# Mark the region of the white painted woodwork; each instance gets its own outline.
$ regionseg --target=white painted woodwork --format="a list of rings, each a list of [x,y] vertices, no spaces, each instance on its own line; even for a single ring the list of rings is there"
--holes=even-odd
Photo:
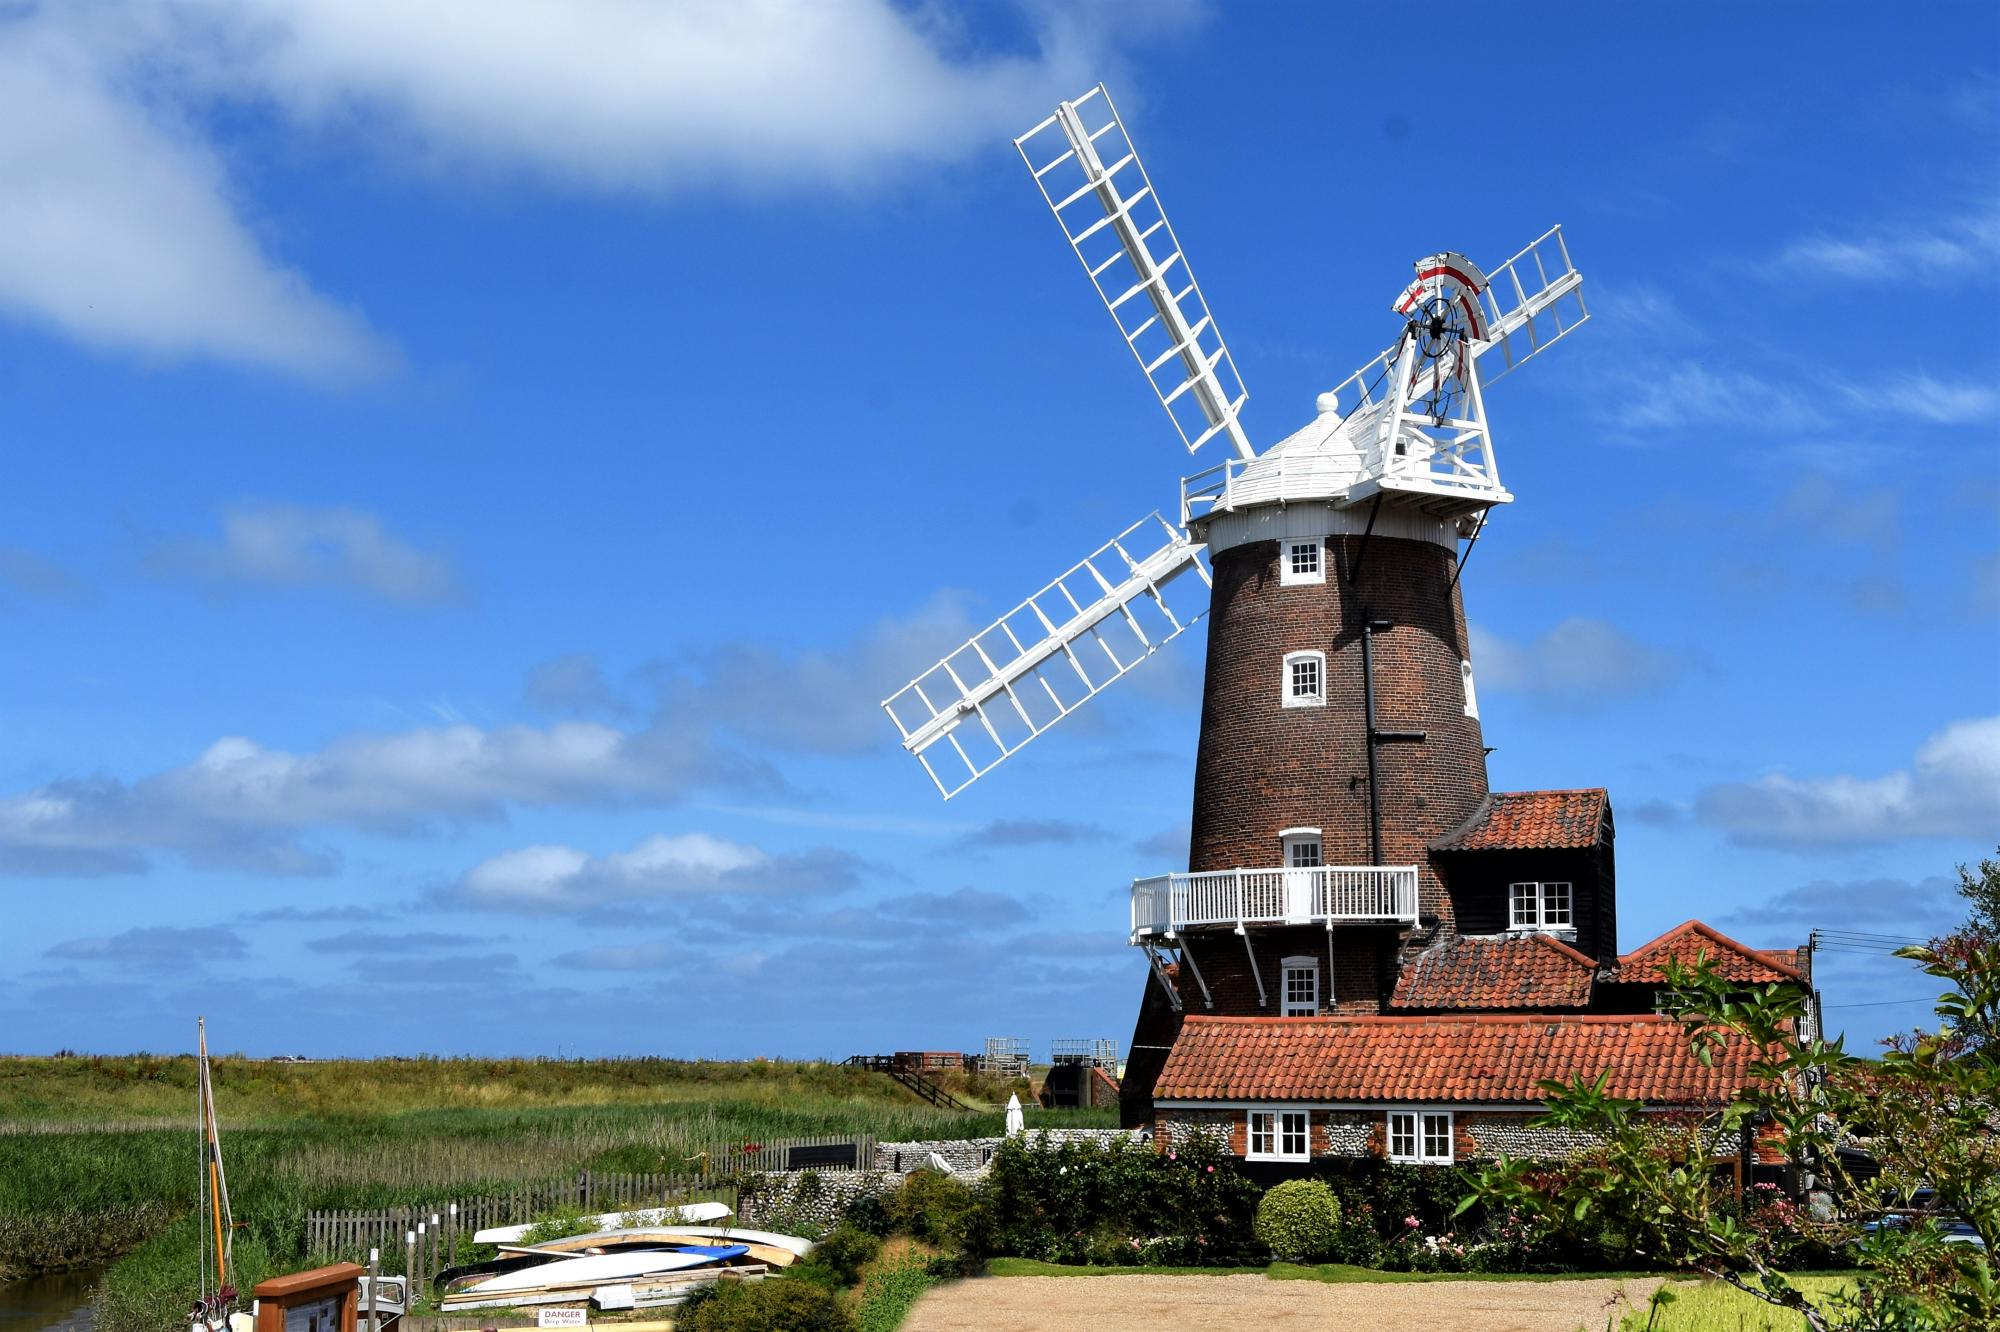
[[[1383,922],[1415,924],[1418,910],[1418,871],[1416,866],[1334,867],[1310,869],[1264,868],[1163,875],[1135,880],[1131,891],[1131,942],[1139,944],[1192,929],[1257,925],[1318,925]]]

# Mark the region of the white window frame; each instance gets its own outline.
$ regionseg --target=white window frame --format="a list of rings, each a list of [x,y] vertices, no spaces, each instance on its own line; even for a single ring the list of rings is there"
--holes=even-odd
[[[1279,569],[1281,586],[1323,584],[1325,579],[1326,552],[1323,537],[1313,537],[1308,539],[1286,538],[1279,542]],[[1312,570],[1303,572],[1295,571],[1294,564],[1295,552],[1309,548],[1312,552]]]
[[[1300,827],[1282,830],[1280,834],[1281,848],[1281,867],[1286,868],[1319,868],[1325,865],[1324,847],[1322,829],[1315,827]],[[1295,849],[1302,849],[1309,846],[1315,848],[1315,858],[1311,864],[1295,863]]]
[[[1246,1123],[1245,1159],[1261,1161],[1308,1161],[1311,1155],[1311,1114],[1308,1110],[1271,1107],[1249,1110]],[[1260,1135],[1266,1145],[1259,1151]]]
[[[1520,881],[1508,884],[1509,931],[1523,933],[1575,933],[1575,898],[1573,881]],[[1520,908],[1523,888],[1529,890],[1533,905],[1532,920],[1522,920]],[[1561,919],[1557,921],[1551,899],[1555,889],[1561,890]]]
[[[1477,719],[1480,715],[1478,705],[1472,664],[1467,660],[1461,659],[1461,674],[1463,694],[1463,715]]]
[[[1415,1164],[1452,1164],[1455,1159],[1455,1125],[1452,1111],[1432,1107],[1415,1106],[1387,1111],[1386,1119],[1385,1152],[1391,1161]],[[1431,1151],[1431,1139],[1436,1136],[1440,1120],[1444,1146],[1442,1155]],[[1398,1138],[1409,1145],[1399,1151]]]
[[[1317,651],[1302,651],[1284,654],[1281,678],[1281,706],[1288,708],[1325,706],[1327,692],[1327,674],[1326,653]],[[1294,664],[1310,661],[1316,665],[1317,693],[1310,695],[1295,695],[1293,682]]]
[[[1320,960],[1314,956],[1301,956],[1284,957],[1281,964],[1280,983],[1281,1017],[1317,1016],[1321,1009]],[[1290,982],[1295,973],[1311,977],[1311,1002],[1296,1002],[1292,999]]]

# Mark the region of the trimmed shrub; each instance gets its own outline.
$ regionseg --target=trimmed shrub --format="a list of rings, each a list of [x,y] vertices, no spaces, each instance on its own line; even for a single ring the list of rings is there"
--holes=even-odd
[[[674,1321],[680,1332],[856,1332],[856,1322],[836,1292],[815,1283],[787,1278],[773,1278],[758,1282],[718,1283],[682,1306]]]
[[[1254,1224],[1255,1235],[1277,1258],[1296,1262],[1321,1260],[1333,1254],[1339,1239],[1341,1212],[1333,1191],[1322,1181],[1315,1179],[1297,1179],[1280,1182],[1265,1193],[1257,1208]]]

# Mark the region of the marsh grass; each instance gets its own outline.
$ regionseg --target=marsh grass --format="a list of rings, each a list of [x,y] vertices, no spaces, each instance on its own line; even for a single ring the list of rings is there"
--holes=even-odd
[[[977,1137],[1002,1132],[1002,1113],[961,1114],[925,1106],[885,1077],[836,1065],[774,1062],[430,1060],[278,1064],[226,1057],[214,1065],[236,1219],[237,1282],[241,1288],[303,1262],[310,1210],[426,1206],[592,1171],[650,1174],[691,1174],[701,1152],[737,1143],[856,1132],[891,1140]],[[34,1270],[123,1257],[105,1280],[98,1313],[98,1332],[133,1332],[172,1325],[195,1286],[197,1151],[193,1126],[194,1064],[190,1058],[0,1059],[0,1269]],[[1031,1122],[1092,1123],[1078,1116],[1031,1115]]]
[[[1668,1287],[1675,1299],[1660,1306],[1657,1314],[1643,1305],[1627,1313],[1619,1332],[1805,1332],[1807,1325],[1800,1314],[1776,1307],[1715,1280],[1697,1283],[1674,1282]],[[1800,1276],[1791,1278],[1793,1285],[1816,1295],[1853,1287],[1851,1278],[1836,1276]]]

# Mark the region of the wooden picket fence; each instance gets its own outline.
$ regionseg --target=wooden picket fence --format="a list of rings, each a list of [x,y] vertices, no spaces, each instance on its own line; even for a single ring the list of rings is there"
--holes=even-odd
[[[743,1174],[809,1169],[825,1171],[873,1170],[877,1140],[868,1135],[795,1138],[780,1142],[715,1144],[690,1158],[687,1173],[645,1174],[581,1171],[573,1177],[516,1185],[457,1201],[454,1216],[449,1199],[425,1206],[404,1206],[373,1211],[329,1210],[307,1213],[307,1251],[314,1259],[365,1260],[369,1249],[379,1249],[384,1272],[403,1273],[409,1233],[425,1228],[417,1259],[421,1276],[449,1265],[452,1242],[485,1228],[526,1223],[541,1215],[567,1207],[593,1214],[733,1196],[736,1180]],[[430,1226],[433,1215],[442,1219],[439,1228]]]

